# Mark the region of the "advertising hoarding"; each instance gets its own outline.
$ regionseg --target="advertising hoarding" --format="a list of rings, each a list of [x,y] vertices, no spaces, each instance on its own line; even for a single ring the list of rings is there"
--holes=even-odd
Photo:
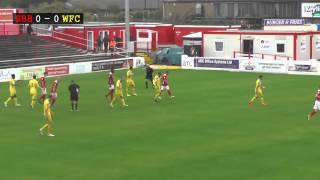
[[[301,16],[307,18],[319,18],[320,16],[320,2],[316,3],[302,3],[301,6]]]
[[[212,68],[230,69],[239,69],[239,60],[234,59],[230,59],[208,58],[194,58],[194,63],[195,67]]]

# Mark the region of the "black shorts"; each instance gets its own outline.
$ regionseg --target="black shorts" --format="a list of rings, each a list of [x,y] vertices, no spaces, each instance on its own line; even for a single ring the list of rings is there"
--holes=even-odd
[[[79,97],[78,99],[78,94],[71,94],[70,96],[70,100],[73,101],[78,101]]]
[[[148,80],[152,81],[153,80],[152,76],[146,76],[145,79]]]

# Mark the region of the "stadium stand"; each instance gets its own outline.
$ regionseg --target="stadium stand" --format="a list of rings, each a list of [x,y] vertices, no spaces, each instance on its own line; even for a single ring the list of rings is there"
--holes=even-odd
[[[108,54],[91,54],[84,50],[80,49],[73,48],[66,45],[60,43],[42,39],[41,37],[33,36],[2,36],[0,39],[0,69],[8,68],[21,67],[25,67],[38,65],[59,64],[78,62],[91,61],[96,61],[109,59],[114,58]]]

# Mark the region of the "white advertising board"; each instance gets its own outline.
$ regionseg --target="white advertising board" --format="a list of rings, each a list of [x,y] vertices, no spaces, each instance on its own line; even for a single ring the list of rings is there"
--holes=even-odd
[[[288,64],[288,71],[295,72],[318,72],[317,66],[317,62],[314,60],[309,60],[307,61],[289,61]]]
[[[186,55],[182,55],[181,58],[181,65],[182,69],[194,69],[194,57],[189,57]]]
[[[70,68],[69,72],[71,73],[69,74],[77,74],[88,73],[92,72],[92,62],[83,62],[79,63],[74,63],[70,64],[69,68]]]
[[[298,61],[289,61],[288,64],[288,74],[305,75],[320,75],[320,71],[319,66],[320,68],[320,64],[317,60],[313,59],[312,60],[302,61],[296,60]]]
[[[56,76],[74,74],[91,73],[93,68],[93,63],[100,63],[114,61],[112,62],[122,61],[134,63],[133,64],[134,67],[141,67],[145,65],[145,61],[143,57],[128,57],[130,58],[114,59],[102,61],[88,62],[84,62],[65,64],[60,64],[44,66],[23,67],[19,68],[0,69],[0,82],[9,81],[11,78],[11,74],[15,74],[16,78],[16,80],[27,80],[31,79],[33,75],[37,75],[35,76],[40,77],[43,75],[44,71],[48,71],[52,74],[48,76]],[[127,65],[124,67],[126,68],[129,66]]]
[[[255,72],[274,73],[287,73],[287,70],[288,64],[286,60],[271,60],[253,59],[243,59],[241,60],[240,61],[239,69],[240,71],[251,72]]]
[[[33,75],[37,75],[35,76],[40,77],[44,74],[45,68],[44,66],[37,66],[35,67],[30,67],[20,68],[20,80],[27,80],[32,79]]]
[[[8,69],[0,69],[0,82],[10,81],[9,80],[11,79],[11,75],[14,74],[15,74],[17,80],[21,79],[20,78],[20,72],[19,68],[12,68]]]
[[[145,63],[144,57],[134,57],[133,60],[133,67],[135,68],[142,67],[146,64]]]

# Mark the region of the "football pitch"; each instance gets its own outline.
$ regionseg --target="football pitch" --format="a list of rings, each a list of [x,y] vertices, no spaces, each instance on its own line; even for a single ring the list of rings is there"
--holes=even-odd
[[[153,103],[153,90],[144,88],[144,70],[134,70],[138,96],[125,98],[129,108],[121,108],[118,102],[114,109],[110,108],[104,96],[107,90],[105,72],[62,77],[59,78],[58,101],[53,110],[53,132],[57,137],[40,136],[38,130],[44,124],[42,107],[39,103],[33,111],[29,108],[30,100],[26,82],[20,82],[17,92],[22,107],[3,107],[3,103],[8,97],[8,83],[0,83],[1,106],[0,111],[0,180],[98,180],[102,179],[115,180],[280,180],[311,180],[320,179],[319,167],[320,159],[320,113],[310,121],[306,120],[307,114],[313,107],[315,93],[320,83],[318,76],[301,76],[264,74],[265,98],[269,106],[263,108],[258,101],[250,108],[247,103],[253,95],[257,73],[238,73],[215,71],[199,71],[173,70],[169,71],[169,82],[176,99],[169,99],[166,93],[160,103]],[[81,86],[79,112],[70,112],[69,94],[67,88],[72,79]],[[126,71],[116,71],[116,79]],[[50,86],[53,78],[49,78]]]

